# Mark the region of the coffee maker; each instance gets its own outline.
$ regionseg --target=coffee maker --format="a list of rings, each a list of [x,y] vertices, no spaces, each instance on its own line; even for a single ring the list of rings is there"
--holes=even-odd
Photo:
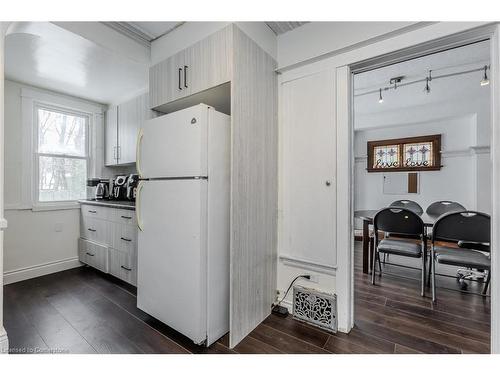
[[[137,188],[139,180],[139,175],[137,174],[131,174],[128,176],[127,183],[127,187],[126,198],[131,201],[135,201]]]
[[[126,200],[127,198],[127,184],[128,176],[126,175],[117,175],[113,181],[112,190],[110,196],[111,199],[116,200]]]

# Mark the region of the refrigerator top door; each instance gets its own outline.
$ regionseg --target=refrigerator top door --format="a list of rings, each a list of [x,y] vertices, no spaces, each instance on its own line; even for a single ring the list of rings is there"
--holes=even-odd
[[[140,182],[142,186],[138,199],[137,213],[142,229],[138,236],[138,268],[137,303],[139,308],[191,339],[197,344],[207,340],[207,302],[206,298],[207,258],[207,180],[192,180],[153,180]]]
[[[137,151],[137,170],[142,178],[196,177],[201,176],[207,176],[207,159],[208,115],[209,107],[201,104],[192,107],[146,121],[139,132]]]

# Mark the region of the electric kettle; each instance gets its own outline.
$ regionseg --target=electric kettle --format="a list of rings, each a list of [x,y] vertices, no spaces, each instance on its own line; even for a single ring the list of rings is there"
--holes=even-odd
[[[95,198],[96,200],[105,199],[109,198],[109,184],[104,182],[99,182],[96,188]]]

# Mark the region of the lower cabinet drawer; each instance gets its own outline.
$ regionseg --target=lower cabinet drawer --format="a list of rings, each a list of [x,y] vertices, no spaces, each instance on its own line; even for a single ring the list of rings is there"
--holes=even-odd
[[[80,261],[104,272],[109,272],[108,259],[108,247],[80,238],[79,241],[79,259]]]
[[[109,236],[108,223],[107,221],[96,218],[81,216],[81,225],[80,234],[82,238],[95,242],[103,244],[109,243]]]
[[[128,253],[130,255],[136,252],[137,244],[137,228],[136,226],[121,224],[114,223],[110,223],[109,230],[111,238],[111,247],[117,250]]]
[[[137,264],[136,260],[134,256],[124,252],[111,248],[109,248],[109,273],[122,280],[135,286],[137,282]]]

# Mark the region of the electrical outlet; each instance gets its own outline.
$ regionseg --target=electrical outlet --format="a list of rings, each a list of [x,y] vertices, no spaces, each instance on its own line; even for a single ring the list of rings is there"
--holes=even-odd
[[[317,275],[311,274],[310,277],[310,282],[315,283],[319,283],[319,275]]]

